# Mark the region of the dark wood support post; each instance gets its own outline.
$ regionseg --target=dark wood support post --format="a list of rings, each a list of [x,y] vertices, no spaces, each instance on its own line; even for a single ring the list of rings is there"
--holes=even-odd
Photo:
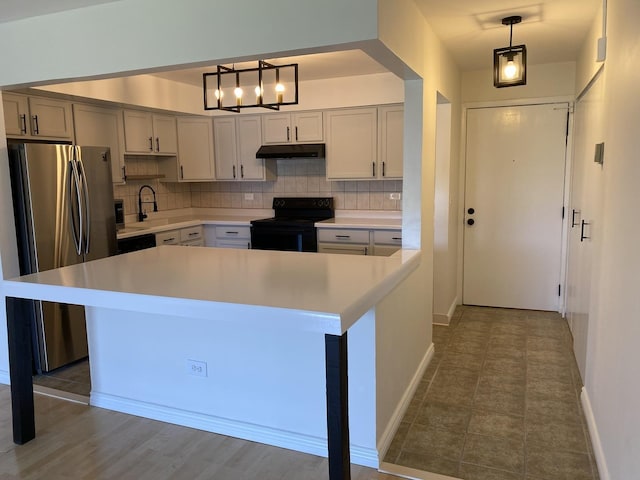
[[[342,336],[325,334],[326,376],[328,446],[329,480],[350,480],[350,458],[349,435],[348,406],[347,348],[347,333],[345,332]]]
[[[19,298],[7,297],[6,304],[8,336],[9,361],[11,388],[13,435],[14,443],[21,445],[35,438],[34,402],[32,376],[32,329],[30,312],[34,301]]]

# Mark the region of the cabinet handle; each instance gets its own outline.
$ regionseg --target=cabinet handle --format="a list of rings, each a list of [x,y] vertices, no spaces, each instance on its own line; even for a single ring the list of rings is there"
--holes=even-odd
[[[386,162],[383,161],[382,164],[382,176],[384,177],[386,176],[385,167]]]
[[[21,114],[23,115],[19,115],[22,125],[21,128],[21,133],[26,134],[27,132],[26,118],[26,114]]]
[[[376,175],[376,167],[375,162],[372,162],[372,176],[375,177]]]
[[[184,179],[184,176],[183,167],[181,164],[180,169],[180,178],[183,179]]]
[[[365,256],[368,255],[368,247],[364,247],[364,254]]]
[[[401,241],[402,239],[402,237],[392,237],[392,241],[393,240]]]
[[[351,238],[350,237],[350,235],[335,235],[336,238],[347,239]]]
[[[123,166],[121,170],[122,170],[122,180],[125,181],[126,181],[126,166]]]
[[[243,165],[241,165],[240,168],[241,174],[241,178],[244,178],[244,172]]]
[[[298,128],[296,125],[295,130],[295,140],[298,141]]]
[[[226,231],[225,234],[231,234],[236,235],[240,232],[234,231]]]
[[[159,137],[156,137],[156,151],[159,152],[160,152],[159,139]]]
[[[200,234],[197,232],[191,232],[193,233],[189,233],[188,236],[192,237],[193,236],[197,236]]]
[[[290,127],[287,126],[287,142],[291,141],[290,140]]]
[[[580,215],[580,211],[578,210],[572,209],[572,219],[571,226],[572,228],[578,225],[579,224],[575,222],[575,218],[576,214]]]
[[[581,234],[580,241],[582,242],[586,239],[590,239],[590,237],[585,235],[584,231],[586,226],[590,225],[590,223],[586,222],[583,219],[581,222]]]
[[[148,138],[149,142],[149,146],[150,144],[149,149],[151,151],[153,151],[153,138],[151,137]]]
[[[235,165],[231,168],[233,168],[233,177],[235,180],[236,176],[236,167]]]
[[[33,119],[34,135],[38,135],[39,134],[39,130],[38,117],[39,116],[35,115],[32,117]]]
[[[165,243],[171,242],[176,240],[176,238],[174,237],[170,237],[172,238],[168,238],[162,241]]]

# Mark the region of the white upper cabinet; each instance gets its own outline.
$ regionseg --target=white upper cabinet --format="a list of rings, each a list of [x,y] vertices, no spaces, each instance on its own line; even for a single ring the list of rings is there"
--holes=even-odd
[[[323,126],[323,112],[319,111],[314,111],[310,112],[304,112],[273,114],[262,115],[262,128],[263,144],[309,143],[316,143],[324,141]]]
[[[390,179],[400,179],[403,175],[403,130],[404,110],[402,105],[395,105],[391,106],[384,106],[378,107],[379,145],[379,159],[380,167],[378,170],[379,178]]]
[[[327,178],[332,179],[376,179],[378,174],[377,155],[377,108],[356,108],[325,111],[326,158]]]
[[[83,104],[73,104],[73,112],[76,142],[80,146],[109,146],[111,155],[112,181],[116,184],[121,184],[125,182],[126,174],[124,160],[124,130],[121,110],[116,108],[106,108]]]
[[[177,155],[177,136],[176,117],[167,115],[156,115],[145,111],[125,110],[124,115],[125,144],[126,153],[141,154],[164,155]]]
[[[178,143],[178,159],[181,181],[209,181],[215,179],[214,153],[212,124],[210,117],[179,117],[177,121]]]
[[[214,135],[216,180],[249,181],[262,181],[275,179],[275,160],[256,159],[256,152],[262,144],[262,127],[261,116],[240,115],[236,116],[215,117],[213,121],[214,127]]]
[[[3,93],[3,104],[7,136],[11,138],[17,138],[51,140],[63,140],[68,141],[73,140],[73,127],[71,103],[64,101],[40,97],[34,97],[8,93]]]

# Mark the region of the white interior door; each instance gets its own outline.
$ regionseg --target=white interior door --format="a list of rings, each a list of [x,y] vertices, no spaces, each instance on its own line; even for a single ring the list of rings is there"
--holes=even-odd
[[[558,311],[561,263],[562,217],[568,104],[552,104],[470,109],[467,113],[466,167],[463,278],[463,300],[464,304]]]

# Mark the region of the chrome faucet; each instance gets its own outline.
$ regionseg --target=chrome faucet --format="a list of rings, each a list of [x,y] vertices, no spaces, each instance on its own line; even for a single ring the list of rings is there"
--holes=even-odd
[[[146,217],[147,219],[147,214],[143,212],[142,207],[144,203],[153,203],[153,211],[157,213],[158,209],[156,199],[156,193],[153,188],[149,185],[144,185],[140,187],[138,195],[138,206],[139,210],[138,215],[138,219],[141,223]],[[144,188],[150,189],[153,195],[153,202],[147,201],[142,201],[142,192]]]

